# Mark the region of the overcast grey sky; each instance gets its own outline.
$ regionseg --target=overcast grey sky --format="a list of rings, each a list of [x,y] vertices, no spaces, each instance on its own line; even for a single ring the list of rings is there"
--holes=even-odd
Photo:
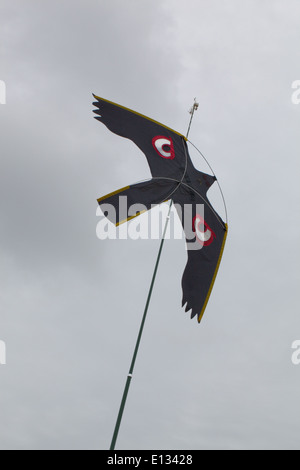
[[[0,366],[0,449],[108,449],[160,241],[97,240],[97,197],[150,176],[145,158],[132,143],[112,134],[92,118],[92,93],[130,107],[185,134],[189,118],[188,111],[196,95],[200,104],[189,138],[202,150],[216,171],[226,197],[229,213],[229,236],[218,278],[201,325],[181,309],[181,278],[186,261],[185,241],[166,241],[117,447],[123,449],[300,449],[300,368],[291,363],[291,343],[300,337],[299,286],[299,175],[299,139],[300,107],[291,102],[292,83],[300,78],[300,3],[296,0],[188,0],[184,3],[178,0],[62,0],[2,0],[0,6],[0,77],[7,85],[7,104],[0,106],[1,159],[0,164],[0,287],[0,339],[7,344],[7,366]],[[197,168],[207,170],[197,154],[190,152]]]

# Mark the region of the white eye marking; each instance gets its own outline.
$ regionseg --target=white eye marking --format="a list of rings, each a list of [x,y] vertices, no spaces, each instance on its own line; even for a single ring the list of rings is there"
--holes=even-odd
[[[168,152],[163,149],[164,146],[170,146],[170,141],[167,139],[161,138],[156,140],[155,145],[156,148],[161,155],[166,158],[171,158],[171,151]]]
[[[216,237],[215,233],[212,230],[204,220],[203,217],[198,214],[194,217],[193,222],[193,231],[196,232],[196,236],[198,240],[201,244],[205,246],[209,246],[213,241]]]
[[[162,158],[169,159],[174,159],[175,155],[173,143],[171,139],[164,136],[157,136],[153,138],[152,142],[153,146],[157,152]]]

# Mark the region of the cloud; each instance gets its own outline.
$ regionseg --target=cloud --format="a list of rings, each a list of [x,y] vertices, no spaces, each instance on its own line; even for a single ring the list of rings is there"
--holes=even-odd
[[[129,142],[111,134],[92,117],[92,92],[142,112],[184,133],[189,121],[188,111],[196,95],[200,104],[190,136],[214,167],[225,194],[229,212],[229,239],[213,294],[200,329],[181,309],[181,277],[186,260],[184,242],[168,240],[165,245],[118,444],[119,448],[202,449],[299,448],[297,407],[299,382],[298,368],[291,364],[291,344],[298,336],[299,234],[299,106],[291,104],[291,84],[298,79],[299,3],[248,1],[189,1],[185,9],[179,1],[55,1],[39,3],[30,1],[1,2],[1,79],[7,84],[7,104],[0,106],[1,131],[0,196],[1,312],[0,337],[7,345],[7,366],[0,366],[1,410],[0,440],[2,449],[108,448],[160,241],[99,241],[96,237],[96,198],[121,187],[148,177],[149,173],[144,156]],[[208,171],[194,150],[190,152],[197,167]],[[216,191],[210,196],[222,210]]]

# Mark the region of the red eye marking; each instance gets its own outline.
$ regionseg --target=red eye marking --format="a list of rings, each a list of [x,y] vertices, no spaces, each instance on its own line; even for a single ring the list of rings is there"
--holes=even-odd
[[[205,221],[201,215],[198,214],[194,217],[193,222],[193,230],[196,234],[196,237],[200,244],[204,246],[209,246],[213,241],[216,237],[215,233],[213,231]]]

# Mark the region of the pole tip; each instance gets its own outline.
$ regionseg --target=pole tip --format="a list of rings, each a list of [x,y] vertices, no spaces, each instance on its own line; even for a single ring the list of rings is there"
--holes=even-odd
[[[196,98],[194,98],[194,103],[192,107],[189,112],[191,115],[196,111],[197,111],[199,107],[199,103],[198,103]]]

